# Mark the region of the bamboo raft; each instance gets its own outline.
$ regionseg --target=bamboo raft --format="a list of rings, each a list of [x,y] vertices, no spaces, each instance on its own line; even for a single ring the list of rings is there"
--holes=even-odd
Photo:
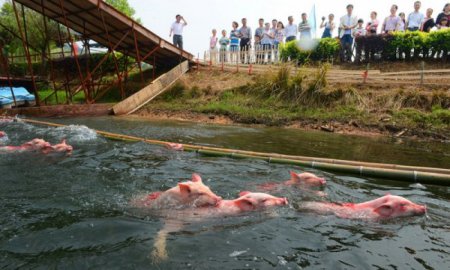
[[[416,183],[441,185],[444,186],[450,186],[450,169],[424,167],[377,163],[321,158],[300,156],[286,155],[271,153],[265,153],[241,150],[229,149],[187,144],[183,144],[185,150],[195,152],[202,155],[216,157],[224,157],[242,159],[254,159],[263,160],[272,163],[293,165],[323,170],[350,174],[368,177],[382,178],[401,181]],[[134,136],[119,134],[103,131],[95,130],[96,133],[110,139],[134,142],[142,142],[157,145],[166,146],[171,142],[143,138]],[[21,119],[27,123],[55,127],[63,127],[66,125],[29,119]]]

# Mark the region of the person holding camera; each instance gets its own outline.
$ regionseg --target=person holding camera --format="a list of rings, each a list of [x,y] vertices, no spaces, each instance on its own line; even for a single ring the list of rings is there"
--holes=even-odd
[[[179,15],[176,15],[176,20],[172,25],[170,31],[169,37],[172,37],[172,33],[173,35],[173,43],[174,45],[182,50],[183,50],[183,36],[182,38],[183,29],[187,24],[187,23],[183,16]]]
[[[322,17],[322,21],[320,27],[321,28],[325,28],[323,34],[322,33],[322,38],[331,38],[332,36],[332,34],[335,28],[334,18],[334,14],[329,14],[328,18],[328,22],[326,22],[326,18],[324,17]]]

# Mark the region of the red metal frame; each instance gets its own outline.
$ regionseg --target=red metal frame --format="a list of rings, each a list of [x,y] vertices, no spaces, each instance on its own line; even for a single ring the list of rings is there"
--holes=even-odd
[[[24,49],[26,56],[29,70],[31,77],[34,93],[37,107],[38,106],[40,106],[40,101],[39,94],[37,90],[34,74],[33,67],[31,61],[30,55],[29,48],[27,45],[28,42],[27,42],[22,29],[19,18],[15,1],[13,0],[12,0],[13,8],[15,15],[16,20]]]

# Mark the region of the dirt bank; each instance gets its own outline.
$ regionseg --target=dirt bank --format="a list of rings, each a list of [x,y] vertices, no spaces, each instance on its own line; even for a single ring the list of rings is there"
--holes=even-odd
[[[318,73],[309,75],[290,75],[282,74],[278,71],[255,75],[240,73],[209,71],[188,73],[171,89],[131,116],[152,119],[168,119],[230,125],[237,124],[285,127],[336,133],[369,136],[384,136],[407,137],[435,140],[450,140],[450,87],[437,85],[422,87],[417,84],[394,86],[375,84],[377,85],[328,81]]]

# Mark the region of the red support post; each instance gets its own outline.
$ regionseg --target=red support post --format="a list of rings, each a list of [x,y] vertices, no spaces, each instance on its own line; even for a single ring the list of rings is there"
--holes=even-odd
[[[13,84],[11,80],[9,70],[8,59],[4,57],[3,52],[3,47],[0,47],[0,57],[2,61],[1,62],[4,66],[7,77],[8,83],[10,88],[11,94],[13,98],[15,108],[16,106],[17,108],[17,102],[15,96],[15,94],[13,90]]]
[[[25,39],[24,33],[21,26],[19,18],[15,1],[13,0],[12,2],[16,20],[21,38],[23,47],[25,52],[28,66],[32,81],[33,88],[36,102],[36,106],[40,106],[40,100],[36,85],[33,68],[30,55],[29,48]]]
[[[136,58],[140,72],[141,82],[144,83],[144,77],[143,75],[141,61],[140,56],[140,52],[138,43],[135,28],[135,24],[133,20],[132,29],[134,38],[134,42],[137,58]]]
[[[114,62],[116,73],[117,76],[120,89],[121,97],[123,99],[125,99],[125,94],[122,82],[122,77],[120,73],[118,64],[117,59],[113,50],[112,49],[113,46],[112,45],[110,37],[108,28],[105,21],[103,11],[99,8],[98,10],[100,13],[102,21],[103,27],[105,30],[108,43],[108,47],[111,51]]]

